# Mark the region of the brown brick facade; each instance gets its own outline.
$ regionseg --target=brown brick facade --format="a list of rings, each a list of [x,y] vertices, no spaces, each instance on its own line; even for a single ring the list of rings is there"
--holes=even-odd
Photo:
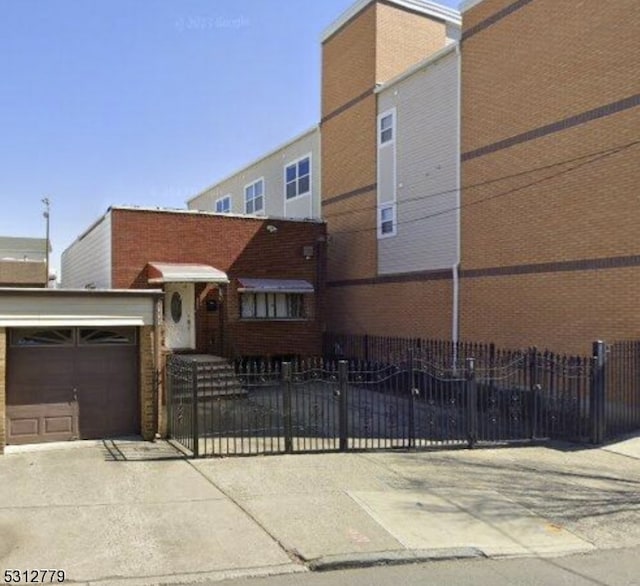
[[[222,302],[215,312],[207,309],[207,299],[219,299],[218,288],[213,288],[203,297],[204,286],[196,287],[197,350],[201,352],[240,355],[319,354],[323,327],[322,304],[324,285],[325,227],[322,223],[249,218],[203,214],[192,214],[122,209],[113,209],[112,214],[112,257],[113,287],[118,288],[148,287],[145,268],[148,262],[195,263],[210,265],[227,273],[231,281],[230,286],[222,286]],[[310,319],[301,321],[240,320],[238,277],[256,278],[303,279],[314,285],[315,292],[307,300]],[[303,247],[311,247],[313,254],[308,260],[303,254]],[[275,227],[275,231],[266,230],[268,225]]]
[[[7,362],[6,355],[7,351],[6,328],[0,328],[0,454],[3,454],[6,443],[6,366]]]
[[[376,8],[376,83],[383,83],[388,81],[444,47],[446,40],[446,28],[443,22],[401,8],[397,6],[378,2]]]
[[[154,339],[154,328],[151,326],[142,326],[139,331],[140,393],[141,434],[144,440],[153,440],[158,429],[158,418],[157,381],[159,381],[154,363],[155,350]]]
[[[633,284],[640,281],[640,266],[605,270],[556,272],[463,279],[461,291],[461,322],[464,339],[493,342],[503,347],[516,348],[533,346],[571,353],[589,353],[593,341],[600,339],[610,342],[618,339],[640,338],[640,314],[637,310],[637,292]]]
[[[611,3],[538,0],[516,3],[503,0],[485,0],[464,14],[462,61],[462,150],[463,154],[461,334],[464,339],[489,340],[508,346],[538,345],[561,351],[588,351],[593,340],[640,337],[634,292],[640,272],[640,267],[608,268],[597,260],[640,254],[637,237],[640,208],[637,192],[640,181],[638,126],[640,85],[631,65],[640,48],[637,35],[640,17],[634,0]]]
[[[413,281],[397,283],[383,283],[375,285],[332,287],[328,288],[328,302],[334,309],[333,314],[336,325],[332,331],[340,333],[406,337],[421,337],[425,336],[441,339],[450,339],[452,328],[452,282],[449,278],[430,281]]]
[[[321,135],[323,217],[326,221],[329,235],[327,273],[329,283],[377,278],[377,137],[376,133],[377,99],[373,91],[375,84],[384,83],[443,47],[447,30],[443,22],[379,0],[369,5],[322,43],[322,112]],[[431,285],[423,282],[384,285],[374,284],[332,287],[329,293],[327,309],[328,330],[344,332],[383,332],[389,335],[412,331],[412,335],[449,336],[451,327],[440,327],[439,323],[451,320],[440,317],[452,308],[450,296],[444,304],[439,291],[451,287],[440,282],[435,287],[437,293],[433,294]],[[389,295],[416,303],[409,308],[389,299]]]

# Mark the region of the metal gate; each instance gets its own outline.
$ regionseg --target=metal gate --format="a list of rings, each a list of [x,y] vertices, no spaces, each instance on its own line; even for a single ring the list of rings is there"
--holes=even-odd
[[[468,357],[436,362],[426,353],[412,351],[393,356],[391,363],[317,359],[292,362],[240,362],[219,371],[215,378],[201,376],[202,365],[185,356],[171,356],[167,365],[171,436],[195,456],[216,456],[382,449],[425,449],[441,446],[490,444],[548,438],[588,440],[593,427],[590,399],[593,381],[591,360],[570,359],[536,351],[500,353],[489,362]]]

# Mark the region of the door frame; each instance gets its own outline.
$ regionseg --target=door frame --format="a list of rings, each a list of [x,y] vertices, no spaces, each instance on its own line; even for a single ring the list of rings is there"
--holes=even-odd
[[[168,282],[164,284],[164,310],[165,332],[165,346],[172,350],[196,350],[196,337],[195,284],[192,282]],[[186,319],[187,326],[189,330],[188,336],[189,340],[187,345],[173,345],[169,343],[170,324],[174,325],[171,308],[171,298],[175,292],[180,292],[182,300],[182,319]]]

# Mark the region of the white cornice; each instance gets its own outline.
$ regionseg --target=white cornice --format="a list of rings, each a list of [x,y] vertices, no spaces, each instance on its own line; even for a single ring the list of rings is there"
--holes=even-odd
[[[483,0],[463,0],[460,5],[460,12],[463,13],[467,11],[477,5],[481,3]]]
[[[458,11],[427,0],[385,0],[388,2],[426,15],[459,26],[461,25],[461,15]],[[324,42],[342,27],[346,23],[369,5],[377,0],[357,0],[330,25],[324,30],[321,37],[321,41]]]

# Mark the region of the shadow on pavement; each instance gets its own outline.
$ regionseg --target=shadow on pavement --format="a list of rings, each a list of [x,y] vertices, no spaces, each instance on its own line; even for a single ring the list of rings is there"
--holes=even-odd
[[[166,460],[183,460],[187,457],[176,448],[166,441],[149,442],[141,440],[134,440],[127,438],[114,438],[112,439],[106,439],[101,442],[105,461],[120,462],[142,462]]]

